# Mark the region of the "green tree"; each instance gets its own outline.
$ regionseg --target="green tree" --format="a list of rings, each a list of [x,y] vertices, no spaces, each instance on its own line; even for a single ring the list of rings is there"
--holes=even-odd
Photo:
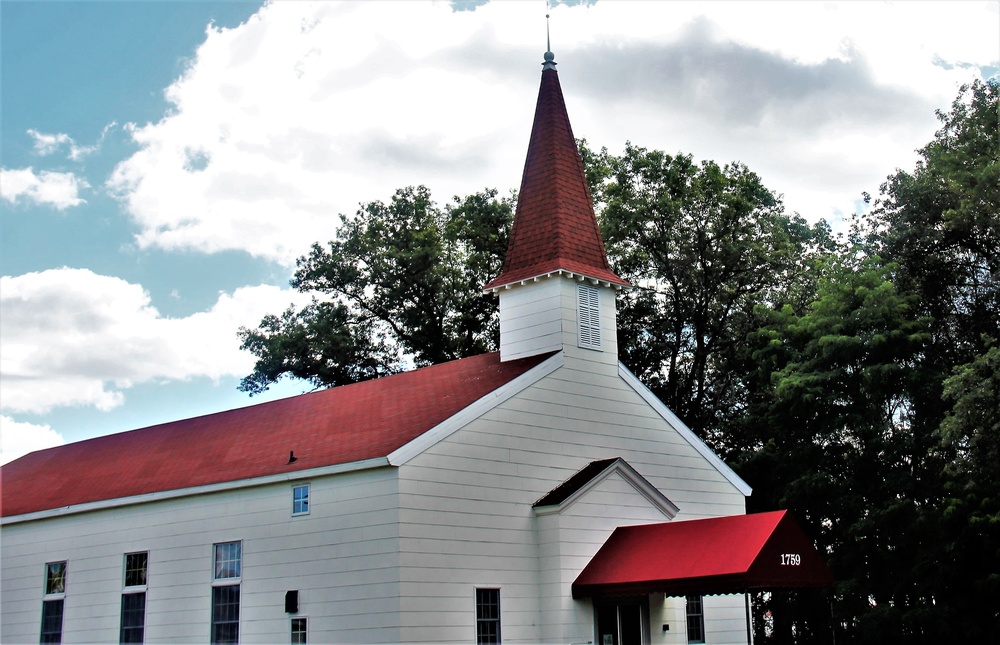
[[[498,341],[498,317],[493,299],[480,290],[488,275],[498,275],[503,261],[512,214],[513,197],[498,198],[494,189],[455,199],[441,210],[431,199],[430,191],[423,186],[398,189],[388,203],[378,201],[364,204],[354,217],[342,216],[337,238],[324,247],[314,243],[309,254],[299,258],[291,285],[301,292],[314,294],[313,302],[300,310],[291,307],[280,316],[267,315],[256,329],[240,328],[241,347],[258,357],[252,374],[243,379],[239,389],[255,395],[286,375],[308,380],[318,387],[341,385],[400,370],[406,355],[417,365],[432,364],[496,349]]]
[[[960,639],[978,642],[1000,630],[997,610],[1000,478],[996,477],[997,362],[993,348],[1000,323],[997,234],[1000,229],[998,95],[996,83],[975,83],[962,89],[950,112],[938,112],[943,126],[922,150],[915,172],[898,171],[888,178],[870,212],[854,221],[851,251],[823,264],[814,302],[801,313],[791,305],[767,310],[770,322],[750,335],[743,370],[752,405],[727,428],[757,445],[737,460],[737,470],[755,486],[749,509],[790,508],[825,552],[838,580],[833,607],[838,642],[885,642],[929,643]],[[814,637],[801,637],[824,619],[802,594],[776,594],[768,599],[773,619],[770,642],[814,642]]]
[[[753,307],[759,303],[798,300],[803,304],[810,294],[808,273],[816,253],[835,245],[825,222],[810,228],[801,217],[786,215],[780,200],[746,165],[735,163],[721,167],[710,160],[697,165],[689,155],[672,155],[627,144],[622,156],[591,152],[582,142],[584,160],[588,160],[588,174],[612,265],[638,288],[619,296],[619,349],[622,361],[692,428],[725,454],[744,444],[725,430],[726,424],[746,402],[743,385],[731,364],[746,334],[757,326]]]
[[[1000,345],[994,344],[969,363],[957,367],[943,385],[945,399],[951,406],[941,426],[943,446],[947,453],[945,500],[941,521],[945,537],[941,557],[946,566],[940,568],[941,587],[949,599],[949,620],[966,639],[985,641],[1000,633],[1000,608],[996,601],[1000,596],[1000,459]]]
[[[962,87],[949,112],[936,112],[942,124],[933,141],[919,151],[921,157],[913,173],[900,170],[887,178],[870,212],[857,220],[853,236],[881,257],[900,265],[896,281],[901,289],[919,295],[919,314],[930,316],[934,324],[936,360],[948,370],[954,365],[965,363],[985,349],[984,339],[1000,337],[1000,245],[1000,84],[979,81]]]
[[[994,345],[1000,337],[1000,84],[978,81],[962,87],[950,110],[937,112],[942,127],[922,150],[914,172],[898,171],[887,178],[869,214],[857,221],[853,235],[875,253],[899,265],[894,280],[900,292],[915,297],[913,316],[926,320],[930,338],[912,366],[915,384],[909,399],[914,462],[928,464],[921,477],[938,487],[919,512],[919,525],[928,537],[923,561],[931,563],[914,585],[923,585],[934,604],[924,609],[926,623],[948,624],[950,637],[977,641],[1000,630],[996,601],[999,546],[995,500],[1000,499],[1000,478],[994,477],[991,442],[998,401],[987,394],[997,381]]]
[[[788,304],[776,310],[758,311],[770,321],[751,335],[745,356],[748,378],[771,383],[732,430],[755,438],[760,448],[745,454],[739,469],[755,487],[747,510],[790,509],[825,554],[837,580],[835,611],[841,633],[837,640],[873,639],[877,635],[897,641],[922,632],[907,624],[923,604],[931,601],[913,583],[912,571],[923,555],[917,528],[920,505],[927,501],[922,474],[928,471],[911,426],[909,403],[914,385],[913,363],[927,340],[924,323],[911,317],[916,299],[899,294],[892,281],[895,265],[883,265],[878,259],[848,254],[824,262],[815,300],[799,315]],[[812,642],[830,639],[829,610],[815,596],[774,594],[769,607],[775,620],[771,643]]]

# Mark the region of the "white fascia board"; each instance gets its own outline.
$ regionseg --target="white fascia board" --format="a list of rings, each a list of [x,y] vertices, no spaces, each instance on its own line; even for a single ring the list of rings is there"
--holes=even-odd
[[[488,293],[496,294],[502,290],[509,289],[516,286],[521,286],[544,279],[560,276],[564,276],[582,282],[589,282],[596,286],[603,286],[609,288],[613,288],[617,291],[625,290],[630,292],[631,286],[594,277],[584,274],[563,269],[556,270],[493,286],[482,291]]]
[[[526,372],[482,397],[455,414],[394,451],[388,455],[388,463],[393,466],[402,466],[413,458],[449,436],[458,430],[563,366],[564,362],[563,352],[560,351]]]
[[[675,504],[623,459],[619,457],[579,489],[560,503],[547,506],[534,507],[534,513],[539,516],[562,513],[566,509],[608,477],[613,473],[617,473],[666,517],[671,520],[680,512],[679,507]]]
[[[664,404],[633,374],[623,364],[619,363],[619,376],[637,393],[698,452],[712,465],[718,470],[720,474],[738,489],[745,496],[751,496],[752,488],[743,480]]]
[[[259,486],[290,481],[318,478],[323,476],[385,467],[390,465],[385,457],[370,459],[315,468],[246,479],[164,491],[86,503],[0,518],[0,525],[5,525],[113,508],[178,498]]]

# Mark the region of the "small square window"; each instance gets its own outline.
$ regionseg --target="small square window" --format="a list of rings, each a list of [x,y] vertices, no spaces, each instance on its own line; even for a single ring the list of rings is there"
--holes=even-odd
[[[293,487],[293,504],[292,515],[304,515],[309,513],[309,500],[310,488],[309,484],[302,484]]]
[[[47,595],[52,594],[61,594],[65,593],[66,577],[66,561],[60,562],[46,563],[46,571],[45,592]]]
[[[241,542],[237,541],[235,542],[220,543],[215,545],[214,562],[215,580],[236,579],[241,578]]]
[[[290,642],[294,645],[303,644],[307,644],[307,619],[304,617],[291,618],[291,635]]]
[[[146,552],[125,554],[124,587],[144,587],[147,583],[147,575],[148,553]]]

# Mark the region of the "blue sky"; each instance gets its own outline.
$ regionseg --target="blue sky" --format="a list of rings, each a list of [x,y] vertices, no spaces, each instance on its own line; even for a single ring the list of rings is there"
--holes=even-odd
[[[396,187],[426,183],[440,201],[489,186],[506,191],[518,186],[545,42],[544,1],[466,3],[459,12],[446,2],[119,2],[4,0],[0,5],[2,77],[0,163],[0,448],[5,460],[29,450],[298,393],[308,388],[292,381],[253,401],[235,389],[253,359],[238,350],[236,330],[302,299],[286,285],[298,254],[334,235],[338,214],[355,212],[358,202],[388,198]],[[552,7],[552,41],[575,134],[616,152],[627,142],[722,162],[743,160],[785,199],[787,209],[839,224],[895,167],[912,168],[916,150],[934,135],[934,109],[947,107],[961,83],[998,73],[1000,14],[996,0],[945,2],[598,2]]]

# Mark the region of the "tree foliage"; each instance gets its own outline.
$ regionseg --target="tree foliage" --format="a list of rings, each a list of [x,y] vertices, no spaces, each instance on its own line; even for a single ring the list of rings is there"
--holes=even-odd
[[[399,371],[406,357],[421,366],[494,350],[498,342],[498,319],[493,299],[481,292],[484,275],[498,275],[503,260],[512,213],[513,197],[499,198],[495,189],[456,199],[441,209],[432,201],[429,189],[421,186],[398,189],[388,203],[377,201],[364,204],[354,217],[342,216],[338,237],[325,246],[315,243],[308,254],[299,258],[291,285],[299,291],[315,295],[312,303],[300,310],[289,308],[281,316],[267,315],[256,329],[240,328],[241,347],[257,356],[254,372],[242,380],[240,389],[252,394],[262,392],[285,375],[307,379],[316,386],[340,385]]]
[[[708,160],[697,165],[690,155],[672,155],[628,144],[620,157],[585,150],[583,157],[591,161],[589,174],[607,248],[618,273],[638,287],[619,298],[620,359],[691,427],[726,453],[733,447],[724,425],[745,403],[745,391],[732,365],[744,337],[759,324],[753,310],[756,304],[802,299],[809,290],[802,292],[817,251],[834,243],[824,222],[810,228],[801,217],[786,215],[779,197],[764,186],[759,177],[740,162],[721,166]]]
[[[964,640],[978,642],[1000,631],[998,581],[1000,480],[990,455],[998,406],[995,387],[1000,378],[994,350],[1000,317],[997,233],[1000,229],[998,205],[998,91],[995,83],[975,83],[962,89],[951,110],[937,114],[943,126],[923,149],[914,173],[899,170],[888,178],[869,212],[853,223],[850,252],[837,254],[817,284],[816,296],[803,315],[793,315],[787,307],[770,312],[771,321],[749,337],[746,372],[759,395],[747,415],[736,420],[730,431],[754,437],[759,447],[738,459],[737,469],[755,485],[751,508],[792,508],[828,556],[838,581],[832,607],[837,642],[863,643],[885,641],[919,643]],[[799,596],[773,596],[773,615],[811,616]],[[815,642],[798,636],[809,627],[787,619],[764,642]],[[824,622],[815,609],[809,622]]]

